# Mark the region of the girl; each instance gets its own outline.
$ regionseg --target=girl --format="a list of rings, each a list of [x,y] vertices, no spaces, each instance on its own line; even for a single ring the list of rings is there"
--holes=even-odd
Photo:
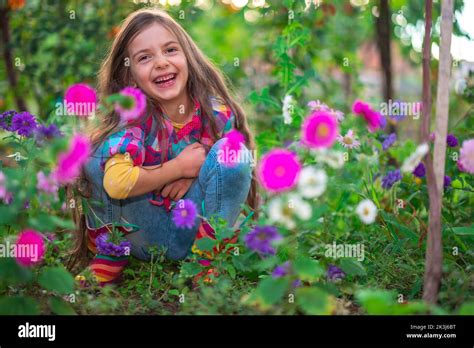
[[[131,243],[131,254],[146,261],[150,256],[149,247],[165,248],[168,259],[180,260],[187,256],[196,238],[213,237],[213,230],[205,221],[201,221],[192,228],[178,228],[174,223],[170,211],[179,199],[191,199],[198,208],[198,213],[208,218],[214,216],[224,219],[232,227],[241,211],[241,204],[246,201],[253,211],[256,207],[256,186],[249,160],[231,166],[223,165],[219,159],[219,153],[225,140],[220,138],[234,128],[245,136],[246,142],[240,149],[247,154],[238,158],[250,158],[248,151],[254,147],[243,110],[229,94],[221,74],[204,55],[183,28],[163,10],[143,9],[130,14],[123,23],[102,66],[99,77],[99,91],[101,98],[117,92],[128,86],[139,88],[147,97],[147,111],[133,123],[124,124],[116,112],[105,115],[99,127],[92,132],[93,155],[84,168],[83,178],[89,186],[83,222],[84,231],[79,238],[78,249],[86,243],[91,251],[95,252],[95,240],[99,234],[110,232],[112,224],[122,224],[119,228]],[[96,257],[90,266],[100,283],[108,283],[117,279],[125,263]],[[129,225],[137,225],[136,231],[130,233]]]

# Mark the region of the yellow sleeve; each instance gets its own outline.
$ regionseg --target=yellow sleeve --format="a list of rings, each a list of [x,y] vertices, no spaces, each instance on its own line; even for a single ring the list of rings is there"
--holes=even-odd
[[[137,182],[139,174],[139,167],[134,165],[132,160],[130,157],[123,154],[116,154],[108,160],[105,165],[103,184],[105,190],[112,199],[123,199],[127,198],[129,193]]]

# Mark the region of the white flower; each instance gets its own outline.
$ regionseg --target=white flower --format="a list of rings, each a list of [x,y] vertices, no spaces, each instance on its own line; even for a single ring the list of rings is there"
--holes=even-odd
[[[326,189],[327,182],[328,178],[324,170],[318,169],[310,166],[308,167],[304,167],[300,173],[300,176],[298,182],[298,190],[301,195],[305,198],[314,198],[318,197],[322,195]]]
[[[292,120],[293,107],[293,98],[291,95],[287,95],[284,97],[282,111],[283,114],[284,124],[291,124]]]
[[[371,200],[367,199],[362,201],[357,205],[356,212],[357,213],[364,224],[370,224],[374,222],[376,218],[377,214],[377,208]]]
[[[269,221],[272,223],[279,223],[290,229],[296,228],[296,224],[294,220],[295,216],[301,220],[307,220],[311,218],[312,213],[310,204],[301,199],[298,195],[292,194],[289,195],[287,200],[280,197],[274,198],[269,204]]]
[[[401,168],[401,171],[411,173],[417,166],[428,152],[429,148],[428,144],[424,143],[424,144],[419,145],[413,154],[412,154],[407,158],[405,160]]]
[[[339,151],[333,150],[324,149],[320,149],[315,151],[314,152],[316,156],[316,161],[319,162],[324,163],[330,166],[331,168],[338,169],[342,168],[344,166],[345,160],[344,153]]]
[[[349,129],[347,133],[343,136],[340,134],[337,138],[338,142],[343,146],[350,149],[357,148],[361,145],[359,141],[355,139],[355,136],[352,130],[353,129]]]

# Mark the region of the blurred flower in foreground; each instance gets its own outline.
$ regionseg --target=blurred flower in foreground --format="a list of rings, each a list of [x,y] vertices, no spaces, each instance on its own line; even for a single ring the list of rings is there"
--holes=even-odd
[[[35,134],[36,132],[36,138],[39,142],[43,142],[45,140],[50,140],[62,136],[62,134],[59,130],[57,126],[53,124],[52,124],[48,126],[44,125],[39,125],[36,129]]]
[[[276,227],[266,225],[268,226],[257,226],[245,236],[245,242],[248,248],[261,254],[269,254],[274,255],[276,251],[272,245],[274,243],[282,240],[282,236],[278,232]]]
[[[1,114],[0,115],[0,128],[1,128],[8,131],[12,131],[12,121],[13,117],[17,114],[17,112],[13,110],[8,110]]]
[[[444,180],[443,184],[444,188],[446,188],[450,186],[452,181],[451,177],[446,175],[444,176]]]
[[[192,228],[195,224],[196,219],[197,215],[197,208],[195,204],[192,200],[188,199],[180,199],[173,210],[173,221],[178,228],[188,228],[188,229]]]
[[[301,130],[302,131],[301,140],[302,144],[310,148],[327,148],[332,146],[336,140],[337,136],[339,132],[339,128],[335,117],[327,112],[323,111],[316,111],[304,120]]]
[[[16,259],[17,263],[23,266],[32,266],[42,261],[44,257],[46,249],[43,237],[41,234],[33,230],[23,230],[18,236],[16,243],[17,252]]]
[[[370,200],[369,199],[365,199],[359,203],[356,209],[356,212],[361,220],[364,224],[372,224],[375,220],[377,216],[377,208],[374,203]]]
[[[288,261],[283,264],[276,267],[275,268],[272,273],[272,277],[275,279],[283,277],[290,273],[290,262]]]
[[[293,152],[283,149],[279,149],[277,148],[270,151],[263,156],[260,162],[257,174],[260,182],[265,189],[274,192],[279,192],[291,189],[295,186],[301,169],[301,165],[298,160],[297,156]]]
[[[318,169],[310,166],[304,168],[301,172],[298,182],[298,190],[304,198],[315,198],[321,196],[324,192],[326,188],[328,178],[324,170]]]
[[[386,122],[384,117],[378,112],[372,109],[368,103],[363,102],[357,99],[353,104],[352,109],[355,114],[362,115],[367,123],[369,131],[372,132],[376,131],[378,129],[383,128]]]
[[[78,83],[70,86],[66,91],[64,98],[64,102],[66,106],[67,113],[70,115],[83,116],[87,116],[91,114],[95,113],[96,106],[97,100],[97,96],[96,92],[93,88],[86,84],[82,83]]]
[[[72,139],[68,151],[59,155],[57,168],[55,170],[52,174],[52,178],[61,184],[72,182],[80,173],[80,170],[82,166],[88,159],[90,155],[91,149],[90,143],[88,138],[80,134],[75,134]]]
[[[125,97],[123,101],[120,101],[115,104],[115,109],[120,115],[122,121],[127,122],[135,120],[141,117],[144,112],[146,108],[146,98],[140,89],[132,87],[126,87],[120,91],[120,94]]]
[[[460,150],[460,158],[458,162],[458,167],[459,165],[461,170],[471,174],[474,174],[474,139],[470,139],[464,141]]]
[[[322,149],[314,150],[316,160],[318,163],[322,163],[326,164],[332,168],[337,169],[339,169],[343,167],[345,163],[345,156],[343,152],[335,150],[330,149],[326,149]]]
[[[241,145],[245,143],[245,136],[237,130],[234,129],[226,133],[224,137],[225,141],[221,148],[218,152],[218,161],[224,165],[231,167],[235,165],[239,162],[240,158],[240,153]]]
[[[343,135],[338,135],[337,139],[338,141],[343,147],[351,149],[357,148],[360,146],[360,142],[355,139],[355,136],[352,130],[353,129],[349,129],[345,136],[341,136]]]
[[[312,214],[312,210],[310,204],[303,200],[296,194],[290,194],[287,200],[280,197],[277,197],[271,200],[268,207],[269,221],[273,223],[279,223],[289,229],[292,229],[296,227],[296,223],[293,219],[298,218],[305,221],[310,219]]]
[[[3,172],[1,170],[0,172],[0,200],[2,200],[6,203],[8,204],[11,202],[12,198],[12,194],[9,192],[8,191],[6,185],[6,178]]]
[[[37,181],[38,181],[37,185],[37,189],[46,193],[54,195],[55,198],[57,198],[58,185],[50,176],[49,178],[41,171],[37,173]]]
[[[414,171],[414,170],[428,152],[429,150],[429,146],[425,143],[420,145],[419,145],[413,154],[412,154],[407,158],[405,160],[401,168],[401,171],[405,173],[406,172],[410,173]]]

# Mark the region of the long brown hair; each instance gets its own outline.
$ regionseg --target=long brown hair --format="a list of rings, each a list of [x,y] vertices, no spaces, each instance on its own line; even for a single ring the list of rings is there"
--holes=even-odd
[[[149,8],[138,10],[130,14],[124,21],[113,42],[101,67],[98,78],[99,97],[102,99],[132,84],[132,79],[127,48],[128,44],[143,30],[152,24],[158,23],[175,35],[186,56],[189,74],[186,89],[188,94],[199,101],[202,109],[201,114],[209,123],[214,140],[217,140],[216,122],[213,116],[213,109],[209,96],[214,95],[223,101],[233,112],[235,119],[234,127],[245,136],[248,149],[254,154],[255,147],[253,137],[249,129],[244,111],[236,100],[231,94],[227,86],[231,86],[230,82],[221,72],[202,52],[183,28],[166,12],[160,9]],[[94,150],[110,135],[120,130],[123,126],[117,113],[112,112],[100,116],[100,126],[90,130],[91,140]],[[257,187],[254,168],[252,175],[252,179],[250,191],[246,202],[257,217]],[[158,103],[148,97],[148,108],[147,117],[153,114],[152,110],[156,110]],[[157,120],[161,125],[162,119]]]

